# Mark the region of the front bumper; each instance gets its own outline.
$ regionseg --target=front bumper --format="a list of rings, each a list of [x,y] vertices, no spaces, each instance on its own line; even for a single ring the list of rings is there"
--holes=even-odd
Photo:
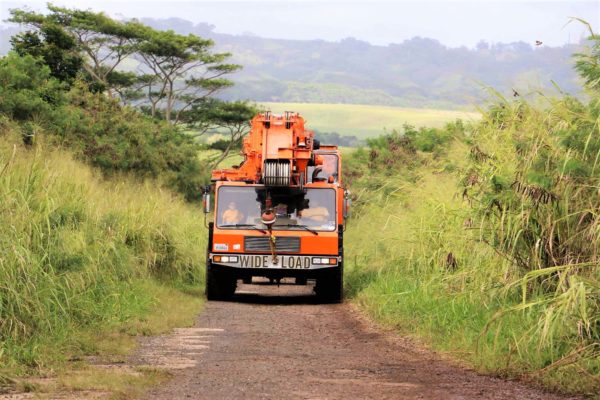
[[[241,269],[268,270],[319,270],[338,266],[342,261],[342,257],[335,255],[278,255],[275,263],[271,254],[226,254],[210,253],[209,257],[211,264]]]

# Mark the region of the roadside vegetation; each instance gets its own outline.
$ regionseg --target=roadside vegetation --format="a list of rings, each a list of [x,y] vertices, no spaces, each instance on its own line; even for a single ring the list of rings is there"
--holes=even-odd
[[[208,175],[207,164],[197,156],[201,147],[194,138],[213,126],[237,130],[240,123],[225,112],[232,108],[249,110],[249,103],[214,101],[209,95],[230,84],[219,76],[238,67],[222,63],[227,56],[210,52],[211,40],[156,31],[137,23],[118,22],[98,13],[51,7],[47,16],[13,10],[13,19],[32,28],[12,38],[13,51],[0,59],[0,272],[0,390],[49,391],[93,389],[115,393],[129,399],[139,387],[164,379],[166,374],[145,368],[129,372],[101,371],[85,363],[90,355],[99,360],[120,360],[135,347],[135,336],[162,333],[176,326],[191,325],[201,306],[206,234],[201,209],[196,203]],[[173,57],[164,63],[178,63],[182,68],[201,61],[212,74],[203,78],[180,74],[175,79],[191,86],[169,87],[168,78],[146,74],[139,76],[115,68],[126,57],[158,57],[166,51]],[[148,92],[144,99],[141,85],[149,82],[162,88],[163,93]],[[191,101],[185,124],[178,104]],[[40,384],[35,377],[51,377]]]
[[[40,144],[34,150],[22,146],[19,125],[3,122],[0,143],[0,194],[1,200],[0,222],[3,228],[0,238],[0,280],[2,284],[0,292],[0,374],[7,378],[25,373],[48,370],[85,355],[117,352],[127,341],[129,335],[154,333],[166,330],[177,324],[190,324],[200,305],[198,286],[203,278],[202,272],[205,232],[199,208],[187,204],[167,190],[161,190],[154,181],[136,182],[125,176],[104,180],[64,151],[57,151]],[[182,314],[179,320],[168,319],[145,323],[161,312],[163,300]]]
[[[355,196],[355,215],[346,236],[348,267],[346,288],[357,304],[380,322],[393,327],[484,371],[503,376],[519,377],[565,392],[596,394],[600,391],[600,210],[599,57],[600,37],[592,34],[592,50],[576,56],[576,69],[585,81],[589,99],[585,102],[566,95],[559,98],[541,97],[536,105],[519,99],[506,100],[496,93],[494,103],[482,113],[481,122],[465,124],[459,121],[437,129],[415,129],[411,127],[368,141],[368,147],[352,153],[346,172]]]

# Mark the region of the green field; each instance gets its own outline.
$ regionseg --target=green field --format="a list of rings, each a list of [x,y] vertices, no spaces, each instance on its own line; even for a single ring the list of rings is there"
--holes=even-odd
[[[324,132],[336,132],[340,134],[353,135],[362,138],[374,137],[380,135],[383,131],[401,128],[406,123],[417,126],[439,127],[458,118],[469,120],[479,120],[479,113],[473,112],[445,110],[407,108],[383,106],[345,104],[288,103],[271,103],[260,103],[273,113],[282,113],[286,111],[295,111],[301,113],[306,119],[309,128]]]

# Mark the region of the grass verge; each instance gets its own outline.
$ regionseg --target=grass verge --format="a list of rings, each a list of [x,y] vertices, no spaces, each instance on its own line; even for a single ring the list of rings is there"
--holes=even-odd
[[[128,321],[116,324],[93,327],[76,333],[72,339],[77,345],[72,348],[67,360],[58,368],[52,371],[43,371],[33,376],[19,377],[12,381],[12,388],[19,392],[35,392],[39,398],[53,398],[57,396],[76,397],[83,395],[114,399],[129,399],[141,397],[149,387],[165,382],[170,378],[170,371],[149,366],[133,366],[127,363],[127,358],[135,350],[138,336],[152,336],[166,333],[176,327],[188,327],[193,325],[203,303],[202,293],[195,287],[170,287],[152,280],[139,283],[141,290],[153,296],[144,312]]]
[[[371,149],[353,152],[346,165],[368,169],[368,173],[348,169],[355,200],[355,212],[345,236],[347,267],[345,290],[355,303],[376,321],[468,363],[481,372],[507,377],[517,377],[557,391],[595,395],[600,389],[600,363],[594,325],[587,331],[585,321],[597,321],[593,292],[584,292],[566,308],[556,309],[554,301],[565,299],[568,292],[557,285],[548,287],[553,281],[544,275],[538,280],[526,280],[531,274],[488,243],[483,233],[482,222],[473,211],[474,200],[464,196],[464,175],[468,175],[473,141],[468,136],[452,141],[444,152],[438,148],[431,153],[416,151],[406,136],[391,136],[371,143]],[[596,269],[576,271],[591,286],[598,277]],[[497,145],[493,157],[501,157],[498,152],[508,150]],[[534,266],[533,273],[544,270]],[[556,273],[553,278],[567,279]]]
[[[67,377],[76,374],[82,382],[85,372],[74,372],[77,361],[91,355],[117,360],[130,352],[137,336],[164,332],[175,326],[189,325],[200,308],[206,234],[200,208],[186,203],[152,181],[142,182],[119,176],[104,179],[63,151],[44,149],[43,144],[30,148],[19,145],[21,139],[8,128],[0,139],[0,225],[4,227],[0,239],[0,373],[5,387],[11,388],[16,381],[28,386],[26,377],[54,376],[66,388]],[[139,382],[156,379],[157,374],[143,372]]]

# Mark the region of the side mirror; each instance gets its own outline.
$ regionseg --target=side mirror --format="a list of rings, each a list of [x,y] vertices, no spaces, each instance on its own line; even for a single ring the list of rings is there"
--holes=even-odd
[[[203,210],[205,214],[206,214],[210,213],[211,209],[211,201],[210,188],[208,187],[203,190],[202,198],[203,206]]]
[[[346,189],[344,192],[343,212],[343,216],[346,220],[350,215],[350,211],[352,200],[351,201],[350,191]]]

